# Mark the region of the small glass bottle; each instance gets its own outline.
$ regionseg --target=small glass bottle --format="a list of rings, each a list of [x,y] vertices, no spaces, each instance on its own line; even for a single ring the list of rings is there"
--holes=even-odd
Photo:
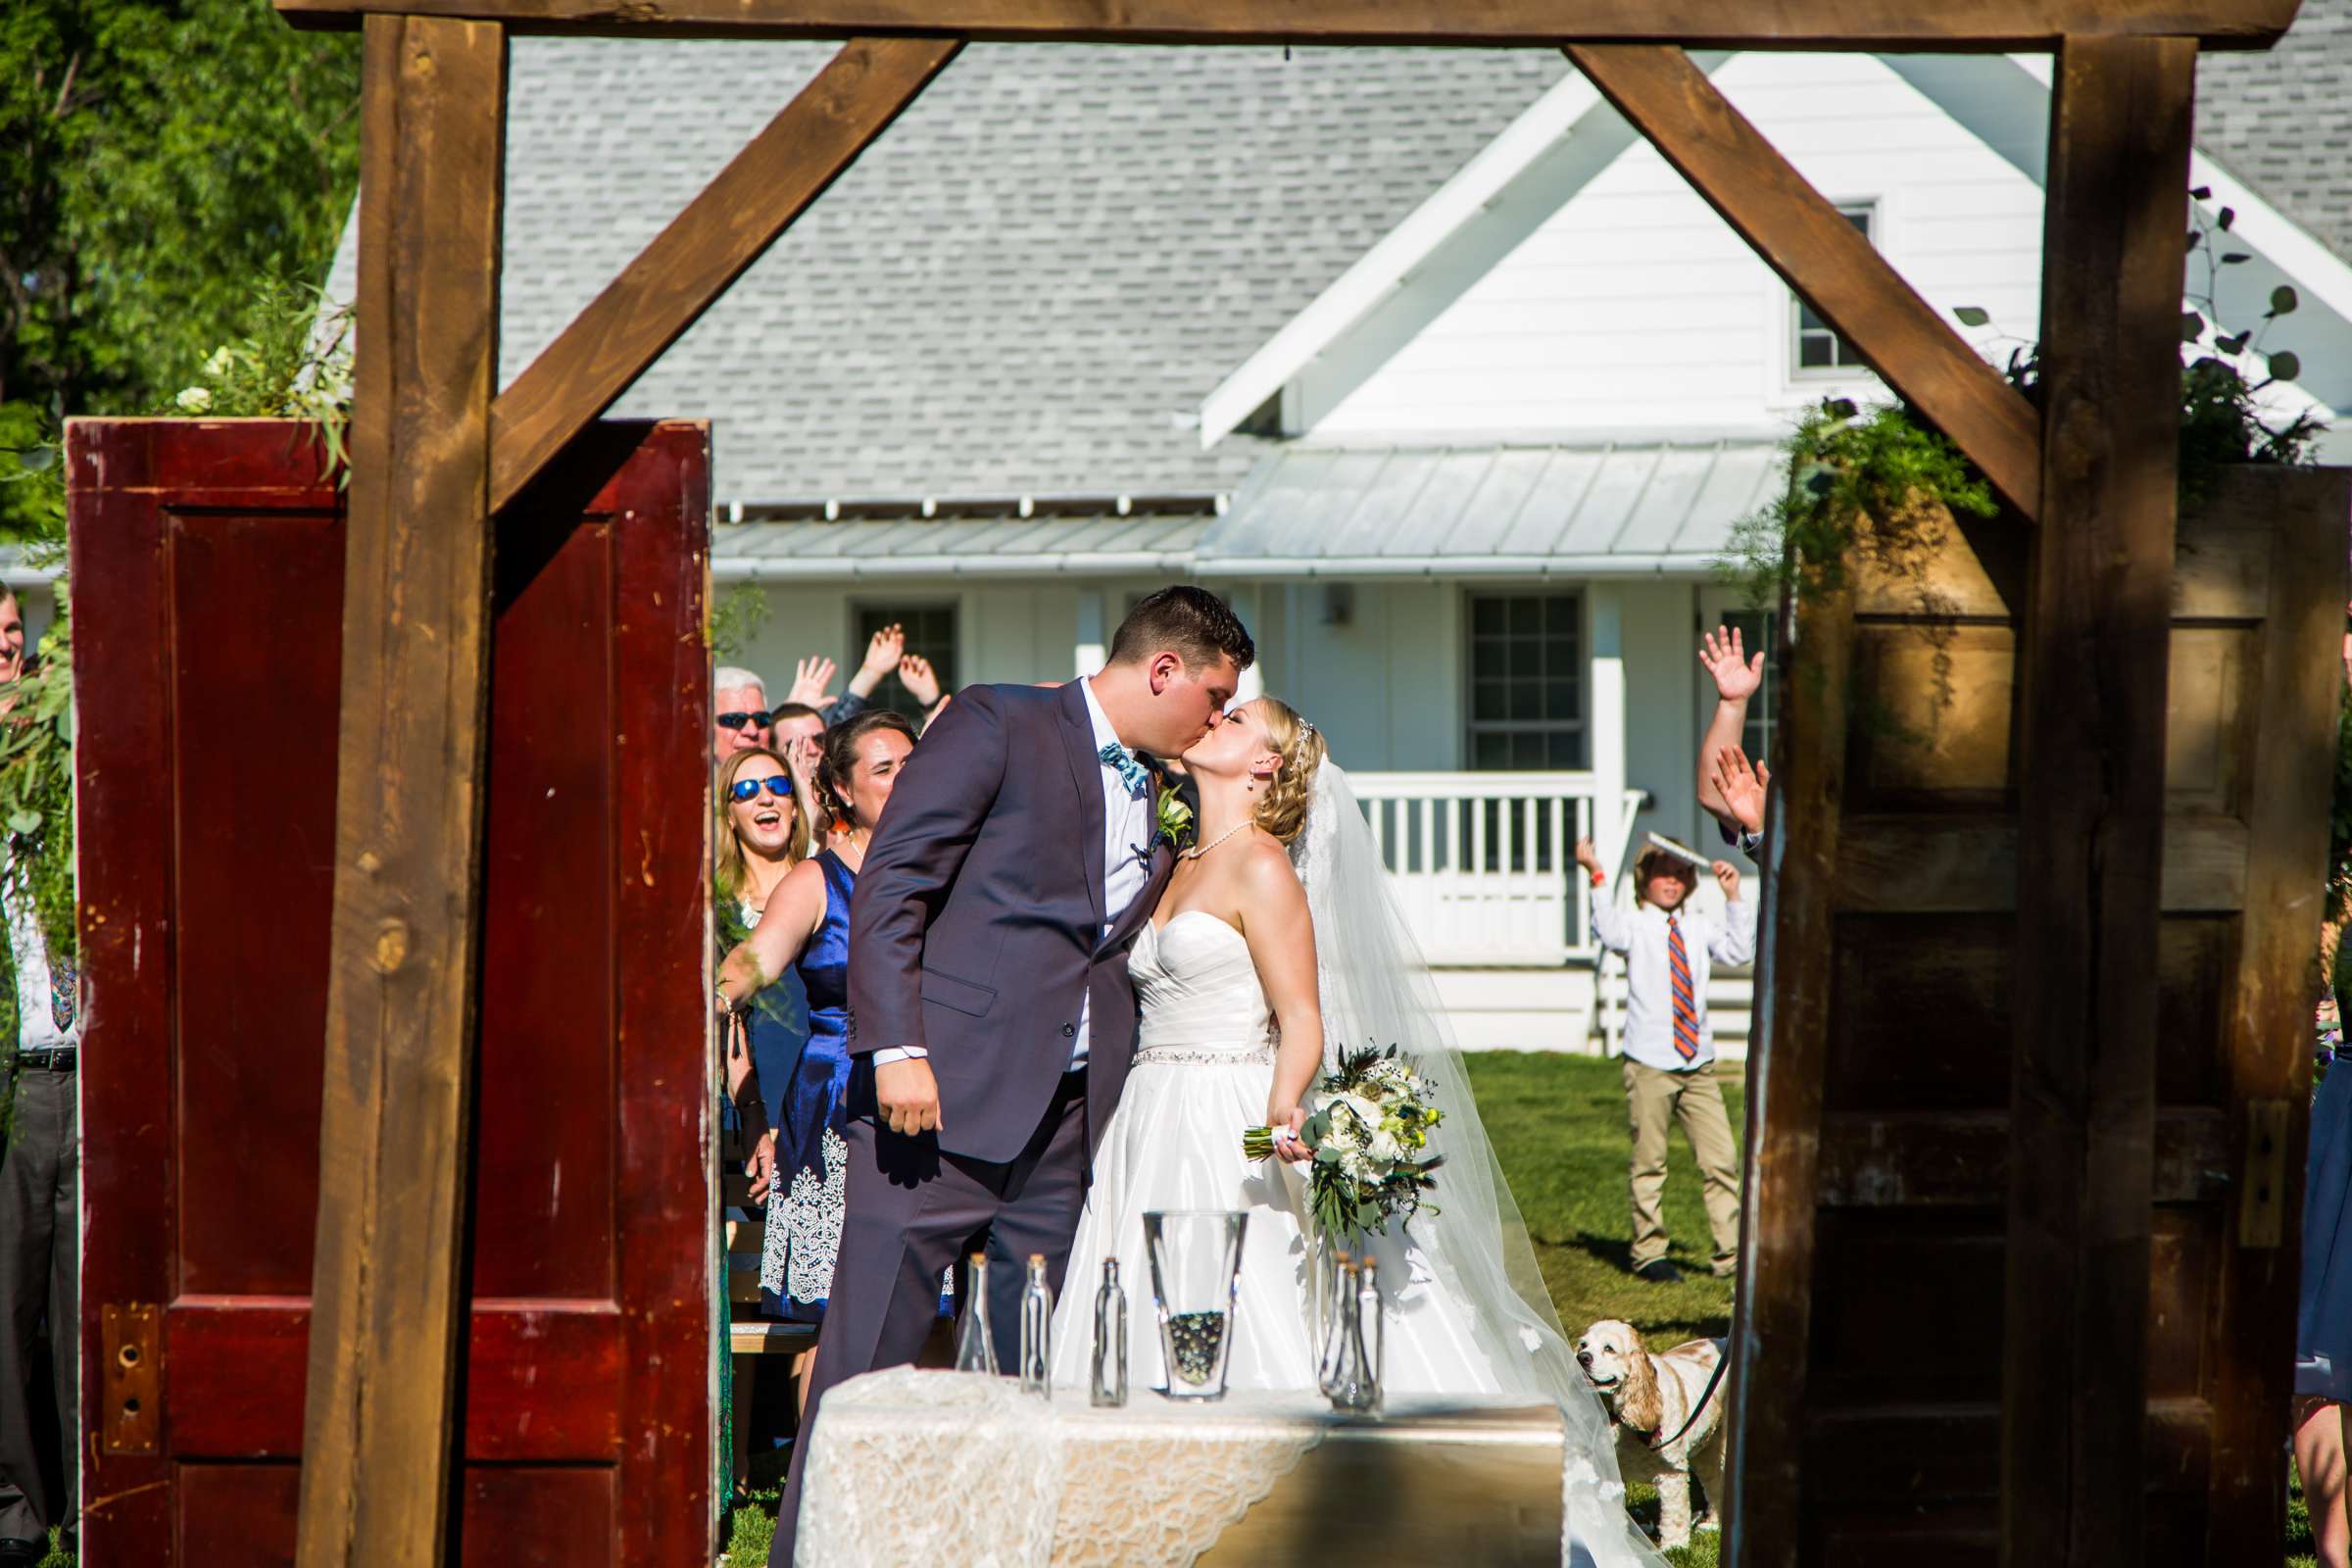
[[[1117,1407],[1126,1405],[1128,1390],[1128,1317],[1126,1297],[1119,1280],[1117,1258],[1104,1257],[1102,1283],[1096,1297],[1091,1387],[1091,1401],[1095,1406]]]
[[[1343,1267],[1344,1291],[1342,1297],[1336,1339],[1338,1349],[1327,1394],[1335,1409],[1350,1412],[1368,1411],[1377,1405],[1377,1394],[1368,1362],[1362,1318],[1363,1300],[1360,1268],[1352,1261]]]
[[[1318,1386],[1323,1393],[1330,1394],[1341,1356],[1342,1341],[1346,1322],[1351,1309],[1352,1291],[1349,1284],[1350,1254],[1344,1250],[1334,1250],[1330,1254],[1327,1278],[1321,1288],[1323,1305],[1320,1328],[1322,1339],[1318,1359]]]
[[[1051,1325],[1054,1309],[1054,1294],[1047,1278],[1047,1261],[1043,1253],[1029,1256],[1021,1305],[1019,1377],[1021,1391],[1051,1397]]]
[[[986,1255],[975,1251],[968,1256],[964,1308],[957,1335],[955,1367],[959,1371],[1000,1375],[991,1324]]]

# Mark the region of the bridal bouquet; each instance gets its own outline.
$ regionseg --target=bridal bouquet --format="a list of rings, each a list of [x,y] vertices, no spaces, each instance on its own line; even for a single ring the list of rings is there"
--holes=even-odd
[[[1318,1230],[1325,1236],[1369,1235],[1398,1216],[1410,1217],[1436,1183],[1431,1173],[1442,1163],[1442,1155],[1424,1154],[1430,1130],[1439,1124],[1442,1114],[1432,1102],[1432,1087],[1393,1046],[1342,1054],[1337,1071],[1326,1074],[1319,1083],[1321,1105],[1304,1123],[1299,1140],[1314,1156],[1307,1168],[1309,1199]],[[1275,1153],[1274,1129],[1252,1126],[1242,1133],[1244,1157],[1262,1161]]]

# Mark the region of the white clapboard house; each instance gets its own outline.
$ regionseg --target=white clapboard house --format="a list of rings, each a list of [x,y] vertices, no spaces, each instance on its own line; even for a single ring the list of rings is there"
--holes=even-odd
[[[1261,682],[1314,718],[1367,800],[1466,1045],[1605,1050],[1615,988],[1597,977],[1570,843],[1592,831],[1614,860],[1647,829],[1712,846],[1693,792],[1695,739],[1713,700],[1693,655],[1703,625],[1768,626],[1713,570],[1733,526],[1783,483],[1775,446],[1799,411],[1827,395],[1882,396],[1874,378],[1555,53],[973,46],[626,398],[617,413],[714,420],[717,582],[758,585],[771,613],[740,661],[785,684],[797,655],[822,651],[850,665],[870,627],[897,620],[953,682],[1062,680],[1091,669],[1131,599],[1174,579],[1225,592],[1258,638]],[[2038,59],[1759,55],[1703,57],[1718,85],[1936,306],[1987,312],[1975,335],[1994,358],[2035,330],[2046,69]],[[502,369],[513,375],[816,68],[824,46],[516,40],[514,47]],[[2340,172],[2352,112],[2352,0],[2314,0],[2278,52],[2203,61],[2196,180],[2232,219],[2224,318],[2250,319],[2281,282],[2302,302],[2273,338],[2302,355],[2301,397],[2352,407],[2352,184]],[[1717,981],[1716,1029],[1730,1053],[1745,1041],[1746,979]],[[1749,750],[1772,749],[1770,689],[1749,715]]]

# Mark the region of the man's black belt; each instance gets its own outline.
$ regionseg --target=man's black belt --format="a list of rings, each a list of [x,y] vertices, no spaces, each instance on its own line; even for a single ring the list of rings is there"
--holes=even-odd
[[[13,1056],[13,1064],[18,1070],[73,1071],[76,1066],[77,1047],[61,1047],[39,1050],[20,1051]]]

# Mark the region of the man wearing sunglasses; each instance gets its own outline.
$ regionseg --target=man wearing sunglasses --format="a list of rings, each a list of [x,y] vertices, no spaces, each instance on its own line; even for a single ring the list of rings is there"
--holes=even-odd
[[[772,738],[772,721],[761,677],[750,670],[733,666],[719,668],[713,675],[714,725],[713,730],[713,759],[720,761],[735,751],[770,746]]]

